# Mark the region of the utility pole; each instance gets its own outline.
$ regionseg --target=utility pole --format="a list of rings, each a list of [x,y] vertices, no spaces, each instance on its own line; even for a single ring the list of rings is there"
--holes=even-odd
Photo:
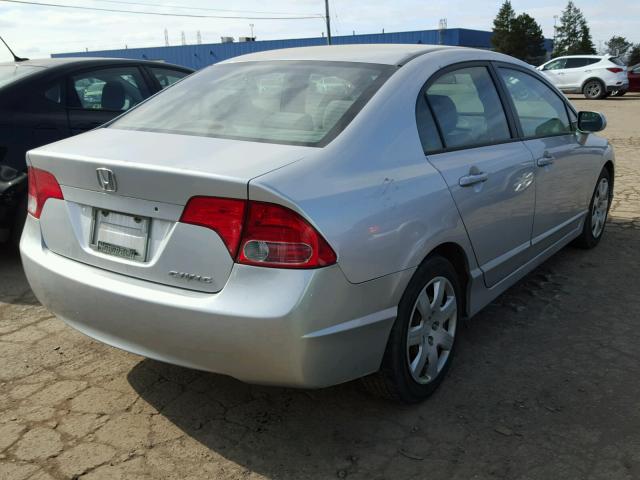
[[[329,4],[329,0],[325,0],[325,15],[327,30],[327,44],[330,45],[332,44],[331,30],[330,23]]]

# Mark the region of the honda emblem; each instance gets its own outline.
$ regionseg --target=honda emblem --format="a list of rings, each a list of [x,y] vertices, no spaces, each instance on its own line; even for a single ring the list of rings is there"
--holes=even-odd
[[[106,192],[114,192],[117,190],[117,186],[115,174],[110,169],[104,168],[97,168],[96,171],[97,173],[98,183],[102,190]]]

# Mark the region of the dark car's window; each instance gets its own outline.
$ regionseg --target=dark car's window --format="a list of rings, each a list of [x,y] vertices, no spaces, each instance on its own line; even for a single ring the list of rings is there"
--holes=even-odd
[[[455,148],[503,142],[511,138],[507,120],[499,97],[492,79],[486,66],[464,68],[443,74],[439,77],[427,88],[426,93],[427,100],[435,117],[446,148]]]
[[[572,131],[564,101],[550,88],[540,80],[529,74],[516,70],[500,67],[499,72],[513,101],[525,137],[543,137],[568,133]]]
[[[125,111],[142,101],[148,95],[144,81],[138,69],[134,67],[124,67],[122,68],[105,68],[82,73],[71,77],[73,89],[76,93],[80,108],[84,109],[117,111]]]
[[[562,58],[550,62],[543,67],[543,70],[554,70],[561,69],[565,68],[565,66],[567,59],[563,58]]]
[[[44,70],[42,67],[24,65],[0,65],[0,87],[8,84],[18,79],[29,75],[36,72]]]
[[[181,79],[189,75],[189,73],[181,71],[166,68],[162,68],[150,67],[152,73],[163,89],[171,85]]]
[[[307,61],[275,61],[271,62],[246,62],[215,65],[193,75],[114,122],[109,128],[118,128],[278,143],[321,146],[340,132],[395,67],[385,65],[358,63]]]
[[[43,94],[46,99],[51,102],[59,104],[62,102],[62,83],[59,81],[47,86]]]

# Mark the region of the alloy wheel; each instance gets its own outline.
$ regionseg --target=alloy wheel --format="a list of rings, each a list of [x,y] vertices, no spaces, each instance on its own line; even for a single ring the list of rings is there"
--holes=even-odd
[[[587,84],[585,88],[586,95],[590,98],[599,98],[602,93],[602,85],[597,81],[592,81]]]
[[[436,378],[446,364],[454,343],[457,319],[457,304],[454,287],[447,278],[439,276],[432,279],[421,291],[413,307],[408,328],[406,354],[409,370],[414,380],[419,383],[424,384],[431,382]]]
[[[609,183],[607,178],[601,178],[595,191],[591,214],[591,228],[593,237],[597,238],[602,234],[606,220],[609,204]]]

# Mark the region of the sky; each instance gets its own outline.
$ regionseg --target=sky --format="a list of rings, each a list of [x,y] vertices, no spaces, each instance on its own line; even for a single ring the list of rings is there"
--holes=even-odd
[[[257,40],[319,36],[326,29],[321,16],[324,12],[324,0],[272,0],[268,2],[255,0],[55,0],[32,0],[42,2],[98,8],[206,15],[247,16],[267,16],[318,15],[312,19],[293,20],[189,18],[78,10],[10,3],[0,0],[0,34],[19,56],[34,58],[48,57],[51,53],[156,46],[164,46],[164,29],[168,30],[170,45],[179,45],[184,31],[187,43],[196,43],[198,30],[204,43],[220,42],[220,36],[250,36],[252,23]],[[436,29],[440,18],[447,18],[448,28],[466,28],[490,30],[501,1],[425,0],[366,1],[346,0],[330,0],[333,35],[368,33]],[[621,35],[636,43],[640,43],[640,2],[617,2],[614,9],[601,0],[574,0],[589,22],[596,49],[613,35]],[[537,20],[548,39],[553,37],[554,15],[560,15],[567,0],[511,0],[516,13],[526,12]],[[11,60],[10,55],[0,46],[0,61]],[[198,10],[194,8],[219,9],[223,11]]]

